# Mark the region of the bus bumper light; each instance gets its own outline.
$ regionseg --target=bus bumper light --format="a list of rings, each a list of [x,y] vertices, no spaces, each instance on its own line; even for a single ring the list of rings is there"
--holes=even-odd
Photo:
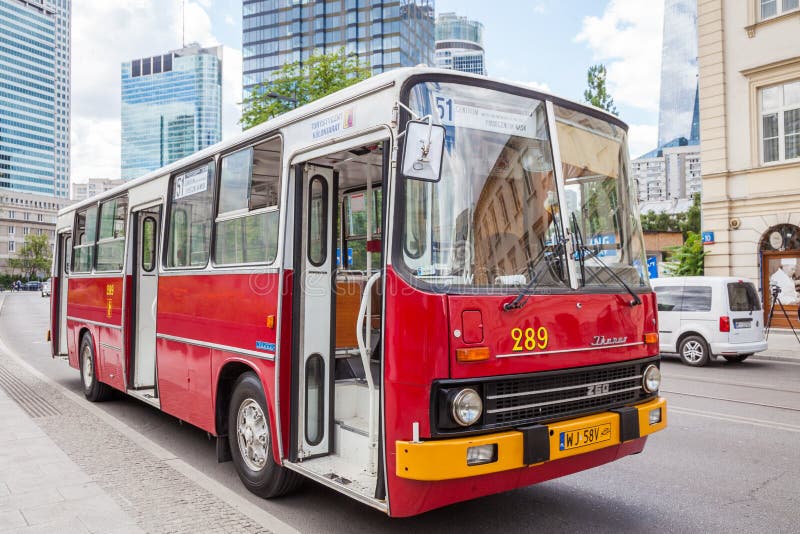
[[[660,423],[662,418],[661,411],[661,407],[650,410],[649,415],[649,425],[654,425]]]
[[[485,435],[423,441],[395,441],[396,475],[400,478],[425,481],[437,481],[455,479],[533,467],[542,463],[574,456],[608,447],[619,445],[625,441],[640,438],[664,429],[667,424],[666,399],[658,397],[626,409],[624,413],[606,412],[545,425],[537,425],[519,430],[513,430]],[[630,423],[622,433],[623,417]],[[526,434],[529,452],[526,456]],[[531,456],[530,451],[538,453]]]
[[[488,445],[484,445],[467,448],[467,456],[466,458],[468,466],[481,465],[491,463],[497,461],[497,444],[490,444]]]

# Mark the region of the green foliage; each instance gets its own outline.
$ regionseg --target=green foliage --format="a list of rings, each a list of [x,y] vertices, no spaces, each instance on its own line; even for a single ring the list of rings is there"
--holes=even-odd
[[[254,89],[252,96],[243,102],[243,114],[240,122],[246,130],[275,116],[318,99],[370,77],[370,69],[359,64],[357,55],[347,56],[343,48],[335,53],[311,55],[306,61],[286,64],[279,70],[270,81],[265,82]],[[268,96],[270,93],[284,97],[283,99]],[[296,99],[296,103],[289,99]]]
[[[614,115],[618,115],[613,99],[609,94],[607,90],[607,71],[605,65],[601,64],[591,66],[588,70],[587,77],[588,89],[585,90],[584,95],[585,101],[599,108],[606,110]]]
[[[49,270],[52,261],[50,244],[47,235],[40,235],[28,234],[22,247],[14,258],[9,258],[7,266],[13,272],[18,270],[23,278],[30,280],[38,279],[39,275],[45,276]]]
[[[701,195],[698,193],[693,196],[693,205],[691,206],[686,214],[686,218],[685,223],[682,229],[686,238],[688,232],[700,233],[701,229]]]
[[[700,234],[690,231],[687,238],[682,246],[678,247],[674,247],[670,250],[671,254],[670,261],[676,265],[665,265],[665,269],[670,276],[699,276],[704,274],[704,258],[707,253],[704,249]]]

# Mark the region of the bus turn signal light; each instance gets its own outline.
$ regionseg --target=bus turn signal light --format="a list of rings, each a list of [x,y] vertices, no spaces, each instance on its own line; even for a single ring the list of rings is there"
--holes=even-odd
[[[456,358],[458,362],[472,362],[489,360],[490,354],[488,347],[476,347],[474,348],[462,348],[456,350]]]
[[[645,345],[646,344],[657,344],[659,341],[658,333],[654,332],[650,332],[652,333],[645,333],[644,338]]]

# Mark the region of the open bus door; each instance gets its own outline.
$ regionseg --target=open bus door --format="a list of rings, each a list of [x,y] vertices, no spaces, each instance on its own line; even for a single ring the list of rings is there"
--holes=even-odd
[[[70,232],[63,232],[58,235],[56,255],[56,266],[53,278],[51,282],[51,311],[53,318],[52,324],[56,330],[52,334],[52,357],[68,355],[67,334],[67,308],[69,264],[71,256],[72,237]]]
[[[153,404],[158,397],[156,381],[156,320],[158,285],[158,258],[161,217],[161,206],[157,205],[133,211],[133,219],[135,234],[133,265],[133,298],[135,303],[133,314],[133,327],[131,331],[132,352],[133,357],[132,368],[132,378],[128,392]]]
[[[302,244],[299,254],[301,272],[297,273],[300,280],[299,309],[301,319],[297,373],[297,458],[307,458],[325,455],[331,452],[332,428],[331,408],[333,389],[333,368],[331,322],[333,256],[331,246],[333,239],[331,216],[335,211],[332,203],[334,184],[334,174],[332,169],[313,165],[304,165],[301,179],[303,184],[303,203],[298,215],[301,219],[295,227],[302,230]]]

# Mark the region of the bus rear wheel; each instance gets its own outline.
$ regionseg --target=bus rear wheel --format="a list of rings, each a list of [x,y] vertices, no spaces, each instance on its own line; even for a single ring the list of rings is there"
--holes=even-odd
[[[82,337],[80,349],[80,371],[84,394],[87,399],[92,402],[101,402],[109,399],[113,392],[111,387],[99,381],[96,370],[96,359],[92,337],[87,333]]]
[[[264,392],[258,377],[252,371],[241,375],[235,383],[228,413],[228,437],[233,461],[239,478],[249,491],[264,498],[278,497],[292,491],[300,485],[302,478],[297,474],[275,463],[272,453],[272,436]]]

